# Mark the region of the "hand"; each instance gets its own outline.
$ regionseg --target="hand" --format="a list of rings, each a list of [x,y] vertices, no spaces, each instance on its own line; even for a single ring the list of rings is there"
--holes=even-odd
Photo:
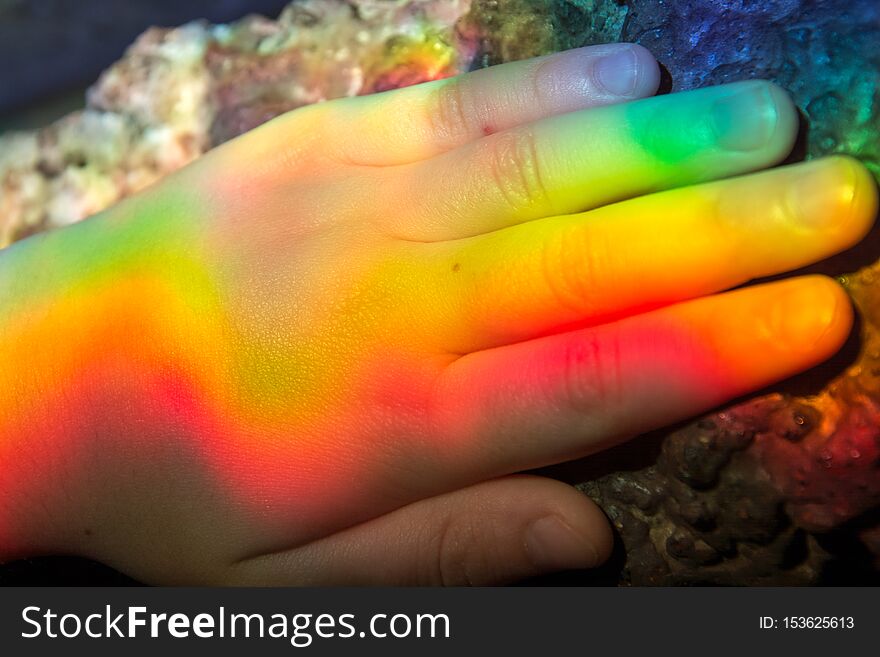
[[[560,482],[512,473],[589,454],[634,435],[692,415],[818,363],[840,348],[850,329],[853,313],[844,292],[830,279],[811,276],[715,294],[753,279],[790,270],[845,249],[866,234],[877,208],[874,184],[862,166],[844,156],[733,178],[777,163],[791,150],[797,113],[783,90],[760,80],[625,103],[656,91],[657,64],[639,47],[601,46],[508,65],[384,94],[329,102],[293,111],[223,146],[159,185],[82,224],[26,240],[0,257],[2,398],[0,402],[0,543],[7,556],[61,551],[89,556],[152,583],[318,584],[337,583],[495,583],[558,569],[595,566],[610,554],[611,536],[605,517],[586,497]]]

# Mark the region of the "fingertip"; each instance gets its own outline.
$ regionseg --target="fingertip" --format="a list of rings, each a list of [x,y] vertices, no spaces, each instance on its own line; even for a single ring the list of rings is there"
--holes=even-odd
[[[659,86],[659,67],[653,55],[644,47],[630,43],[617,43],[585,48],[583,52],[591,58],[593,85],[611,99],[624,100],[641,98],[653,95]]]
[[[878,214],[878,189],[876,181],[871,173],[864,164],[852,156],[840,154],[829,158],[839,167],[845,170],[845,175],[850,186],[843,189],[843,197],[849,201],[851,218],[855,227],[854,234],[855,242],[864,237],[874,225]]]
[[[577,529],[591,544],[593,561],[588,567],[593,568],[602,565],[611,555],[614,544],[614,537],[609,520],[602,509],[584,493],[572,487],[568,487],[576,496],[572,501],[572,506],[568,512],[569,521],[572,527]]]
[[[843,155],[834,155],[782,169],[784,175],[792,175],[788,193],[793,215],[798,223],[811,231],[818,230],[824,235],[826,244],[834,244],[838,251],[853,245],[866,236],[875,221],[877,209],[877,197],[876,186],[870,172],[854,158]]]
[[[790,94],[784,89],[775,83],[767,80],[761,80],[756,82],[764,86],[774,104],[776,113],[776,127],[768,149],[770,155],[773,162],[781,161],[789,155],[794,147],[798,135],[800,124],[799,112]]]
[[[561,482],[535,477],[531,485],[545,488],[542,493],[547,502],[547,507],[540,510],[526,526],[524,533],[524,544],[528,557],[538,572],[551,572],[565,570],[594,568],[605,562],[610,556],[613,546],[613,537],[608,520],[600,508],[584,494]]]
[[[849,335],[854,320],[852,304],[845,290],[834,279],[816,274],[789,279],[752,288],[757,294],[749,300],[753,310],[744,310],[743,318],[751,315],[757,318],[754,327],[754,334],[764,345],[756,344],[752,353],[743,353],[742,357],[752,361],[758,374],[759,384],[764,384],[805,370],[829,358],[841,348]]]
[[[835,354],[846,342],[854,322],[854,311],[846,291],[833,279],[820,275],[808,275],[747,287],[681,304],[674,313],[691,328],[693,355],[689,362],[694,376],[689,375],[689,393],[697,397],[709,393],[705,398],[714,405],[762,388],[812,368]]]
[[[659,63],[652,53],[646,48],[638,44],[627,44],[630,45],[637,60],[637,76],[635,92],[635,97],[647,97],[655,95],[659,89],[661,78],[661,72]]]
[[[775,163],[785,158],[793,148],[796,139],[799,122],[797,111],[788,93],[776,84],[765,80],[748,80],[709,88],[711,101],[710,122],[715,143],[728,155],[745,156],[752,167]]]
[[[761,80],[748,80],[724,85],[702,88],[634,102],[625,107],[627,122],[634,141],[663,167],[671,167],[670,178],[678,183],[710,180],[759,169],[783,160],[790,152],[796,140],[799,121],[794,105],[786,92],[772,83]]]
[[[801,288],[793,294],[794,301],[787,302],[788,307],[799,307],[801,313],[807,316],[799,335],[804,349],[810,356],[805,365],[811,366],[827,359],[839,350],[847,340],[854,322],[854,310],[850,298],[844,289],[836,280],[824,275],[810,275],[795,279]],[[797,318],[788,321],[797,323]]]
[[[525,548],[529,558],[538,573],[591,568],[599,563],[599,555],[591,540],[587,540],[564,519],[557,515],[551,514],[533,521],[526,530],[524,538]]]

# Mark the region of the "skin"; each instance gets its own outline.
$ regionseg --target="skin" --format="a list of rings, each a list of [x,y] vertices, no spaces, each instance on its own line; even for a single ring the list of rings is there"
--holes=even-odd
[[[874,183],[860,163],[842,156],[755,173],[782,160],[793,146],[797,111],[782,89],[758,80],[651,99],[660,78],[653,57],[637,46],[618,45],[581,49],[372,96],[328,102],[294,111],[228,143],[160,184],[83,223],[19,242],[0,255],[0,560],[53,552],[89,556],[150,583],[295,584],[488,584],[564,569],[593,567],[607,558],[613,541],[605,515],[583,495],[561,482],[513,473],[578,457],[710,408],[824,361],[842,345],[852,326],[852,306],[835,281],[815,275],[741,288],[746,281],[804,266],[852,246],[867,233],[878,208]]]

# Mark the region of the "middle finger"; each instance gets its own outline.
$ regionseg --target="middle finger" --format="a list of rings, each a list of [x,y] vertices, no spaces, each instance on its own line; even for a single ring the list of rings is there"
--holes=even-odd
[[[583,213],[548,218],[444,245],[434,263],[438,289],[448,289],[448,302],[439,306],[455,310],[448,314],[447,350],[460,353],[502,345],[577,326],[593,325],[725,289],[758,277],[780,273],[817,261],[855,244],[869,229],[876,212],[876,189],[868,171],[854,159],[838,156],[818,161],[650,195]]]

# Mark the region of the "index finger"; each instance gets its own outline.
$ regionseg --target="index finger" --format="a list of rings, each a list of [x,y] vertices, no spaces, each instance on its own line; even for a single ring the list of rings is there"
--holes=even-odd
[[[431,157],[479,138],[545,117],[649,96],[655,93],[659,84],[659,70],[656,60],[645,48],[634,44],[607,44],[581,48],[527,60],[503,64],[449,78],[373,95],[343,99],[326,105],[330,121],[347,129],[328,136],[330,149],[337,148],[344,160],[360,165],[381,166],[407,163]]]

